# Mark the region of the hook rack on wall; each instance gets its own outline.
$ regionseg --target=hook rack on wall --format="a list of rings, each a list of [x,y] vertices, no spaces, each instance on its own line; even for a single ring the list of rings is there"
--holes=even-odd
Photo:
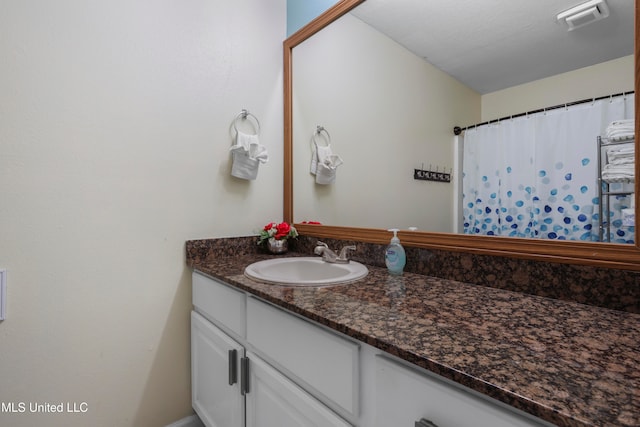
[[[452,169],[450,168],[449,174],[445,172],[445,167],[441,172],[437,166],[435,170],[431,170],[431,166],[430,165],[429,170],[425,170],[423,164],[422,169],[414,169],[414,179],[417,180],[433,181],[438,182],[451,182]]]

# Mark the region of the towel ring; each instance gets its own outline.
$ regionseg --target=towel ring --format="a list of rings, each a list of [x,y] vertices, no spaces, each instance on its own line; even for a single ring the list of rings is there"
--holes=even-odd
[[[329,146],[331,142],[331,137],[329,133],[323,126],[317,125],[316,132],[315,131],[312,138],[314,143],[317,145],[316,137],[320,135],[324,132],[326,134],[327,138],[327,146]]]
[[[233,122],[233,127],[237,135],[238,131],[237,124],[238,120],[245,120],[249,117],[250,117],[254,120],[256,125],[257,125],[255,129],[256,131],[256,135],[259,135],[261,130],[260,123],[256,116],[252,114],[245,109],[243,109],[240,114],[238,114],[235,118]]]

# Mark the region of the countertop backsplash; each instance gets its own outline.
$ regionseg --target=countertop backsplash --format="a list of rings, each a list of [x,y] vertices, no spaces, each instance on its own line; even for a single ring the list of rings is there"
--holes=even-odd
[[[634,313],[640,313],[640,272],[567,264],[544,262],[450,251],[424,249],[405,246],[408,261],[404,271],[462,282],[585,304]],[[208,257],[220,257],[258,254],[263,251],[257,244],[257,236],[194,240],[186,242],[187,264],[204,260]],[[356,244],[357,248],[351,255],[352,260],[384,268],[384,245],[333,239],[322,239],[330,248],[337,250],[346,245]],[[290,252],[313,256],[313,250],[318,239],[314,237],[301,236],[290,242]]]

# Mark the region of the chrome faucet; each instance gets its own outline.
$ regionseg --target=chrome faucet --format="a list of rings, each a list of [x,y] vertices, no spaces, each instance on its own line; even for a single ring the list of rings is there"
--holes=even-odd
[[[348,245],[343,247],[340,252],[339,256],[335,252],[328,248],[328,246],[325,242],[318,241],[314,251],[315,255],[321,255],[325,262],[334,263],[349,263],[348,252],[356,250],[356,246],[352,245]]]

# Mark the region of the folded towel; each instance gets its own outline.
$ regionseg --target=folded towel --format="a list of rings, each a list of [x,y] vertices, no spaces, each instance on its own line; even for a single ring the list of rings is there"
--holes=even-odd
[[[249,151],[249,157],[258,161],[263,164],[268,162],[269,156],[266,147],[260,144],[251,144]]]
[[[610,123],[607,127],[605,131],[605,135],[608,139],[616,141],[633,138],[635,134],[635,119],[626,119],[624,120],[617,120]]]
[[[609,158],[608,160],[608,164],[615,165],[625,165],[634,164],[635,162],[634,157],[627,156],[625,157],[621,157]]]
[[[332,150],[330,144],[323,146],[319,146],[314,140],[314,146],[312,149],[312,157],[310,169],[310,173],[315,175],[317,171],[318,165],[319,163],[323,163],[333,155]]]
[[[234,150],[232,153],[233,159],[231,175],[237,178],[249,180],[254,180],[256,179],[259,167],[259,161],[255,159],[251,159],[245,151],[241,150]]]
[[[626,175],[607,174],[603,174],[603,180],[608,183],[631,183],[635,182],[634,178]]]
[[[325,158],[323,162],[319,162],[317,166],[316,177],[316,183],[324,185],[332,184],[336,178],[336,173],[337,167],[343,164],[343,160],[337,155],[331,155],[327,158]]]
[[[253,135],[245,134],[241,132],[237,132],[236,139],[236,144],[229,149],[232,151],[244,151],[252,159],[256,159],[262,163],[266,163],[268,160],[268,153],[266,147],[260,144],[258,135]]]
[[[329,134],[322,127],[318,126],[318,130],[312,139],[312,155],[310,169],[310,173],[316,176],[316,183],[326,185],[335,182],[337,168],[344,162],[338,155],[333,154],[330,142]],[[326,132],[327,138],[327,143],[323,146],[319,145],[315,138],[323,132]]]
[[[611,165],[609,164],[603,168],[603,172],[625,173],[633,174],[635,170],[635,165],[633,164]]]
[[[618,145],[607,148],[607,163],[602,171],[615,169],[619,171],[628,168],[622,172],[633,174],[636,156],[635,155],[635,147],[629,143],[625,145]],[[628,169],[632,172],[627,172]]]
[[[602,179],[606,182],[612,183],[613,182],[634,182],[635,178],[635,164],[629,164],[627,165],[607,165],[603,168],[602,175]]]
[[[241,148],[248,152],[251,144],[259,144],[258,135],[254,134],[247,134],[237,131],[236,134],[236,144],[230,148],[232,149]]]
[[[615,153],[626,154],[635,152],[635,146],[629,143],[625,143],[627,144],[624,144],[612,146],[608,148],[608,152]]]
[[[631,126],[631,127],[635,126],[635,119],[621,119],[619,120],[615,120],[610,123],[608,127],[614,128],[619,127],[627,127]]]
[[[266,147],[260,144],[258,135],[249,135],[238,131],[236,137],[236,144],[230,148],[233,158],[233,162],[231,174],[235,177],[243,179],[252,180],[256,179],[259,166],[260,163],[266,163],[268,160],[268,153]]]
[[[621,141],[629,139],[633,139],[635,135],[635,131],[633,129],[629,131],[613,132],[609,134],[607,134],[607,138],[612,141]]]
[[[636,154],[636,150],[634,146],[630,144],[624,144],[627,146],[616,146],[607,148],[607,157],[632,157]]]

